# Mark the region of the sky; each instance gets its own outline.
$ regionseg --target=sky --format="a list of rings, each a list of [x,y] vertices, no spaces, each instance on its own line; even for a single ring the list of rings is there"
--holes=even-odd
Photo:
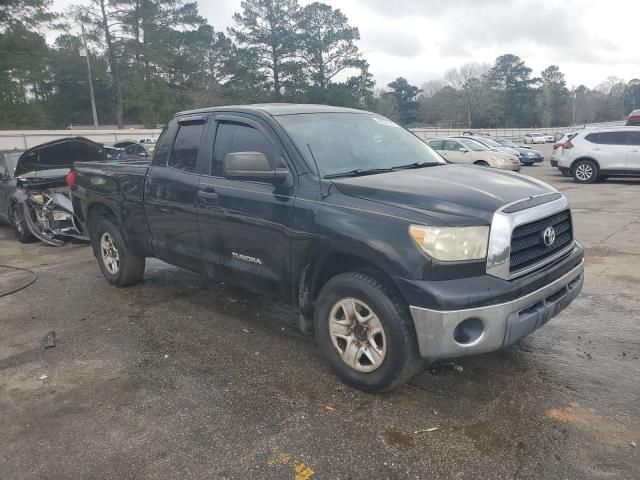
[[[640,76],[640,53],[638,46],[640,0],[322,0],[336,8],[340,8],[360,32],[359,48],[369,63],[378,89],[401,75],[417,86],[427,81],[442,78],[445,71],[468,62],[492,63],[500,54],[511,53],[520,56],[537,76],[548,65],[557,64],[565,75],[569,88],[582,84],[593,88],[609,76],[617,76],[627,81]],[[200,12],[216,29],[224,30],[231,25],[233,12],[240,11],[240,0],[198,0]],[[59,10],[83,0],[53,0],[54,9]],[[302,5],[312,3],[308,0],[299,0]]]

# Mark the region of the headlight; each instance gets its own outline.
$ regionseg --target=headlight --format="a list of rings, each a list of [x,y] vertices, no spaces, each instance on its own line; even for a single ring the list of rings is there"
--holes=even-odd
[[[410,225],[409,233],[418,246],[429,256],[441,261],[453,261],[486,259],[489,234],[489,226],[461,227],[435,227],[416,225]]]
[[[491,159],[489,160],[502,164],[507,164],[511,162],[505,158],[493,156],[489,158]]]

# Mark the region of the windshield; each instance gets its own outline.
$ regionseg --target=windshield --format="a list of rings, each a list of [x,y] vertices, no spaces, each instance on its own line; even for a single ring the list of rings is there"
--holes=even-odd
[[[17,163],[17,162],[20,157],[22,153],[23,152],[19,152],[17,153],[13,153],[5,154],[4,156],[6,164],[7,169],[10,175],[13,176]]]
[[[458,139],[458,140],[471,150],[476,151],[485,151],[489,150],[486,146],[476,141],[467,139]]]
[[[491,147],[495,147],[499,148],[503,146],[499,144],[499,143],[491,139],[486,138],[482,138],[481,142]]]
[[[376,170],[388,170],[404,166],[441,165],[447,164],[445,160],[417,137],[393,122],[379,115],[364,113],[316,113],[287,115],[276,117],[312,169],[316,165],[322,177],[361,172]]]
[[[501,140],[497,140],[497,142],[504,146],[512,148],[520,148],[516,144],[508,140],[504,139],[499,139]]]

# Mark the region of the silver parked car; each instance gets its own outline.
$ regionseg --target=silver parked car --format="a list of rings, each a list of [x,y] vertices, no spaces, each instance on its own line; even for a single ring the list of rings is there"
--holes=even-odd
[[[427,144],[441,155],[448,161],[452,163],[472,164],[480,166],[496,168],[506,170],[519,171],[521,167],[520,161],[516,156],[492,150],[470,137],[459,137],[457,138],[436,138],[427,141]]]
[[[557,166],[563,173],[568,172],[579,183],[592,183],[600,179],[605,179],[610,176],[633,176],[640,177],[640,127],[619,127],[606,129],[591,129],[578,132],[562,144],[561,153],[553,153],[557,160]]]

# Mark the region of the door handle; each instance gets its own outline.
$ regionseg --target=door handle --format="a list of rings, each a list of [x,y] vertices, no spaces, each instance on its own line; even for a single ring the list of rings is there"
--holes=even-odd
[[[217,201],[219,197],[219,194],[212,189],[206,189],[204,190],[199,190],[197,193],[198,197],[202,199],[211,200],[215,200]]]

